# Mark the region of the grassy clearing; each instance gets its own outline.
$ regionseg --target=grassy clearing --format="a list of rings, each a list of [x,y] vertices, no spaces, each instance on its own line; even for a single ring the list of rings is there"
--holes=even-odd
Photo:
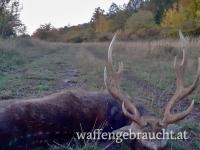
[[[74,88],[81,87],[87,90],[100,90],[104,89],[103,78],[103,69],[106,64],[108,43],[89,43],[75,44],[49,43],[32,39],[15,39],[11,40],[0,40],[0,99],[17,98],[27,98],[43,96],[60,90],[64,88]],[[173,60],[175,55],[181,56],[178,42],[168,40],[166,41],[154,41],[150,42],[146,41],[138,42],[119,42],[115,44],[113,55],[115,63],[116,65],[118,61],[123,61],[125,65],[124,75],[122,85],[122,89],[135,99],[134,100],[144,104],[149,108],[154,110],[156,113],[161,115],[163,111],[163,105],[167,100],[167,95],[172,94],[174,90],[175,78],[173,67]],[[189,58],[185,79],[187,84],[192,82],[196,71],[197,63],[197,57],[200,56],[200,44],[199,40],[192,40],[190,45],[188,54]],[[199,121],[200,103],[200,87],[195,93],[190,96],[190,99],[195,99],[196,106],[194,116],[188,118],[180,124],[184,128],[186,123],[189,121],[196,125]],[[174,141],[169,143],[169,149],[188,149],[188,147],[194,149],[199,149],[199,144],[200,142],[196,134],[190,137],[195,141],[189,141],[187,145],[182,142],[174,143]],[[200,127],[197,125],[195,132],[200,133]],[[178,105],[178,109],[182,109],[182,105]],[[70,87],[68,81],[73,84]],[[189,127],[184,129],[190,131]],[[185,102],[186,106],[190,103]],[[176,146],[179,148],[174,148]]]

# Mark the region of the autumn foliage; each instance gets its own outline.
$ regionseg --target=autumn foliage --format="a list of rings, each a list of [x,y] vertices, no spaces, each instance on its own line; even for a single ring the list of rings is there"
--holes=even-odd
[[[128,0],[130,1],[126,4],[119,6],[114,3],[112,4],[107,12],[99,7],[95,9],[90,22],[83,24],[75,26],[65,26],[65,27],[56,29],[50,24],[41,25],[38,29],[34,32],[33,37],[39,38],[43,40],[53,41],[72,42],[77,42],[102,41],[106,41],[110,40],[114,32],[120,31],[119,39],[124,40],[137,40],[138,38],[155,39],[169,37],[177,37],[177,32],[180,28],[184,32],[195,36],[200,34],[200,0],[150,0],[146,1],[142,0]]]

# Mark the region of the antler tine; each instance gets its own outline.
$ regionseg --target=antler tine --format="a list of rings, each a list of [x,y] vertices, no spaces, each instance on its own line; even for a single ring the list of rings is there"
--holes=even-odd
[[[129,96],[124,95],[120,92],[120,88],[119,84],[120,80],[123,70],[123,63],[121,62],[120,61],[118,71],[115,71],[113,64],[112,58],[112,54],[113,44],[116,38],[116,34],[115,34],[112,40],[108,50],[108,68],[112,69],[111,70],[111,75],[112,76],[108,77],[107,67],[105,67],[104,72],[104,82],[106,87],[108,91],[111,95],[122,103],[122,108],[125,115],[136,122],[137,124],[141,126],[146,125],[146,124],[142,117],[133,103],[132,104],[128,97]]]
[[[187,62],[186,49],[185,49],[187,45],[186,46],[187,41],[184,37],[181,31],[179,31],[180,40],[182,49],[182,59],[181,64],[178,64],[177,62],[177,58],[175,55],[174,66],[176,74],[177,82],[176,80],[177,84],[177,91],[179,91],[183,89],[184,87],[183,79],[184,77],[185,68],[187,64]]]
[[[177,57],[175,57],[174,64],[174,68],[176,73],[176,77],[177,79],[176,81],[177,87],[176,91],[177,89],[177,92],[183,89],[184,87],[183,79],[184,77],[185,67],[187,62],[186,57],[185,50],[183,50],[183,56],[181,64],[178,64],[177,61]]]
[[[198,84],[200,77],[200,58],[198,58],[198,66],[197,73],[196,77],[191,86],[187,87],[184,87],[183,78],[185,68],[187,61],[187,59],[185,49],[186,45],[183,49],[183,56],[181,64],[179,64],[177,63],[177,59],[175,56],[174,67],[175,67],[177,82],[176,80],[177,86],[175,93],[170,100],[167,105],[165,110],[164,117],[162,121],[163,123],[168,124],[173,123],[182,119],[186,117],[192,110],[194,105],[194,101],[192,101],[190,105],[186,110],[179,113],[173,114],[170,113],[171,110],[176,103],[182,100],[182,99],[190,94],[195,90]],[[183,41],[184,42],[186,42],[186,40],[180,31],[179,33],[181,41],[183,44],[181,45],[184,45]]]
[[[180,29],[179,31],[179,35],[181,43],[181,47],[183,48],[187,47],[188,43],[188,41],[184,36],[181,31]]]
[[[125,104],[123,101],[122,106],[122,110],[124,114],[125,115],[129,118],[133,120],[135,119],[131,113],[126,109]],[[136,111],[135,113],[137,113]]]
[[[111,73],[113,76],[113,81],[112,85],[113,83],[120,91],[119,83],[120,85],[119,81],[120,83],[120,79],[124,69],[123,66],[123,62],[121,62],[120,61],[118,70],[116,73],[115,71],[113,63],[112,54],[113,49],[113,45],[116,39],[117,33],[116,33],[113,38],[109,46],[108,53],[108,69],[110,69]],[[105,67],[104,74],[108,71],[107,70]]]
[[[113,43],[115,42],[117,34],[115,34],[109,46],[108,53],[108,66],[112,69],[110,70],[114,72],[114,69],[112,57]]]
[[[194,104],[194,100],[193,100],[188,108],[184,111],[174,114],[170,114],[166,117],[169,117],[167,119],[163,121],[165,125],[166,124],[169,124],[179,121],[183,119],[192,111]]]
[[[112,72],[116,72],[114,71],[115,69],[114,68],[113,61],[112,57],[113,45],[116,39],[117,33],[116,33],[113,38],[109,46],[108,55],[108,66],[110,67]],[[117,73],[118,74],[122,74],[123,70],[123,62],[119,62],[119,67]]]

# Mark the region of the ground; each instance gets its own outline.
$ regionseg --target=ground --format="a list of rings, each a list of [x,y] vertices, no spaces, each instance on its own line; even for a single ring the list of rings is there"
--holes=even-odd
[[[0,40],[0,100],[17,99],[39,97],[50,94],[63,89],[71,89],[82,88],[86,90],[96,91],[105,89],[103,82],[103,69],[106,64],[107,54],[109,43],[86,43],[76,44],[50,43],[41,41],[34,39],[13,39],[9,40]],[[125,68],[122,85],[123,91],[129,94],[137,103],[141,103],[160,116],[161,116],[164,109],[164,105],[175,91],[175,76],[173,68],[173,59],[175,55],[180,55],[179,45],[176,40],[170,40],[162,41],[157,41],[119,42],[114,45],[114,62],[122,61],[124,62]],[[182,130],[186,130],[189,132],[190,140],[186,141],[169,141],[168,148],[170,149],[185,150],[191,149],[195,150],[200,149],[200,88],[198,88],[191,96],[176,106],[176,110],[182,110],[187,107],[193,98],[195,101],[195,107],[190,116],[189,116],[178,124]],[[189,46],[188,56],[189,58],[185,79],[187,84],[191,83],[195,75],[197,64],[197,57],[200,56],[200,45],[198,40],[193,40]]]

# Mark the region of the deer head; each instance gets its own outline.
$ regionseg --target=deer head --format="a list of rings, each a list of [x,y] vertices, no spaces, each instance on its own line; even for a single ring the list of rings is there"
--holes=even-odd
[[[176,113],[172,112],[172,108],[185,97],[192,93],[198,86],[198,82],[200,78],[200,57],[198,60],[198,67],[196,77],[191,86],[185,87],[183,79],[185,69],[187,62],[186,50],[187,44],[187,38],[186,40],[180,30],[179,34],[182,47],[183,56],[181,63],[177,63],[177,57],[175,57],[174,63],[174,67],[176,75],[176,89],[175,93],[171,98],[167,104],[165,108],[163,118],[159,118],[154,116],[148,115],[147,116],[141,115],[133,101],[134,100],[130,100],[130,97],[123,93],[120,89],[120,81],[123,71],[123,63],[121,62],[119,63],[119,67],[117,71],[115,71],[113,64],[112,58],[112,54],[113,44],[116,38],[116,34],[113,38],[109,47],[108,52],[108,63],[104,70],[104,79],[105,85],[109,93],[117,100],[121,103],[123,112],[132,122],[131,125],[123,127],[121,130],[125,131],[126,130],[131,129],[136,132],[146,132],[144,131],[153,132],[157,132],[163,129],[167,129],[169,124],[173,124],[183,119],[190,114],[192,110],[194,105],[194,101],[192,101],[189,107],[184,111]],[[166,146],[168,140],[156,140],[156,139],[152,141],[148,140],[140,140],[141,144],[150,149],[158,149]]]

